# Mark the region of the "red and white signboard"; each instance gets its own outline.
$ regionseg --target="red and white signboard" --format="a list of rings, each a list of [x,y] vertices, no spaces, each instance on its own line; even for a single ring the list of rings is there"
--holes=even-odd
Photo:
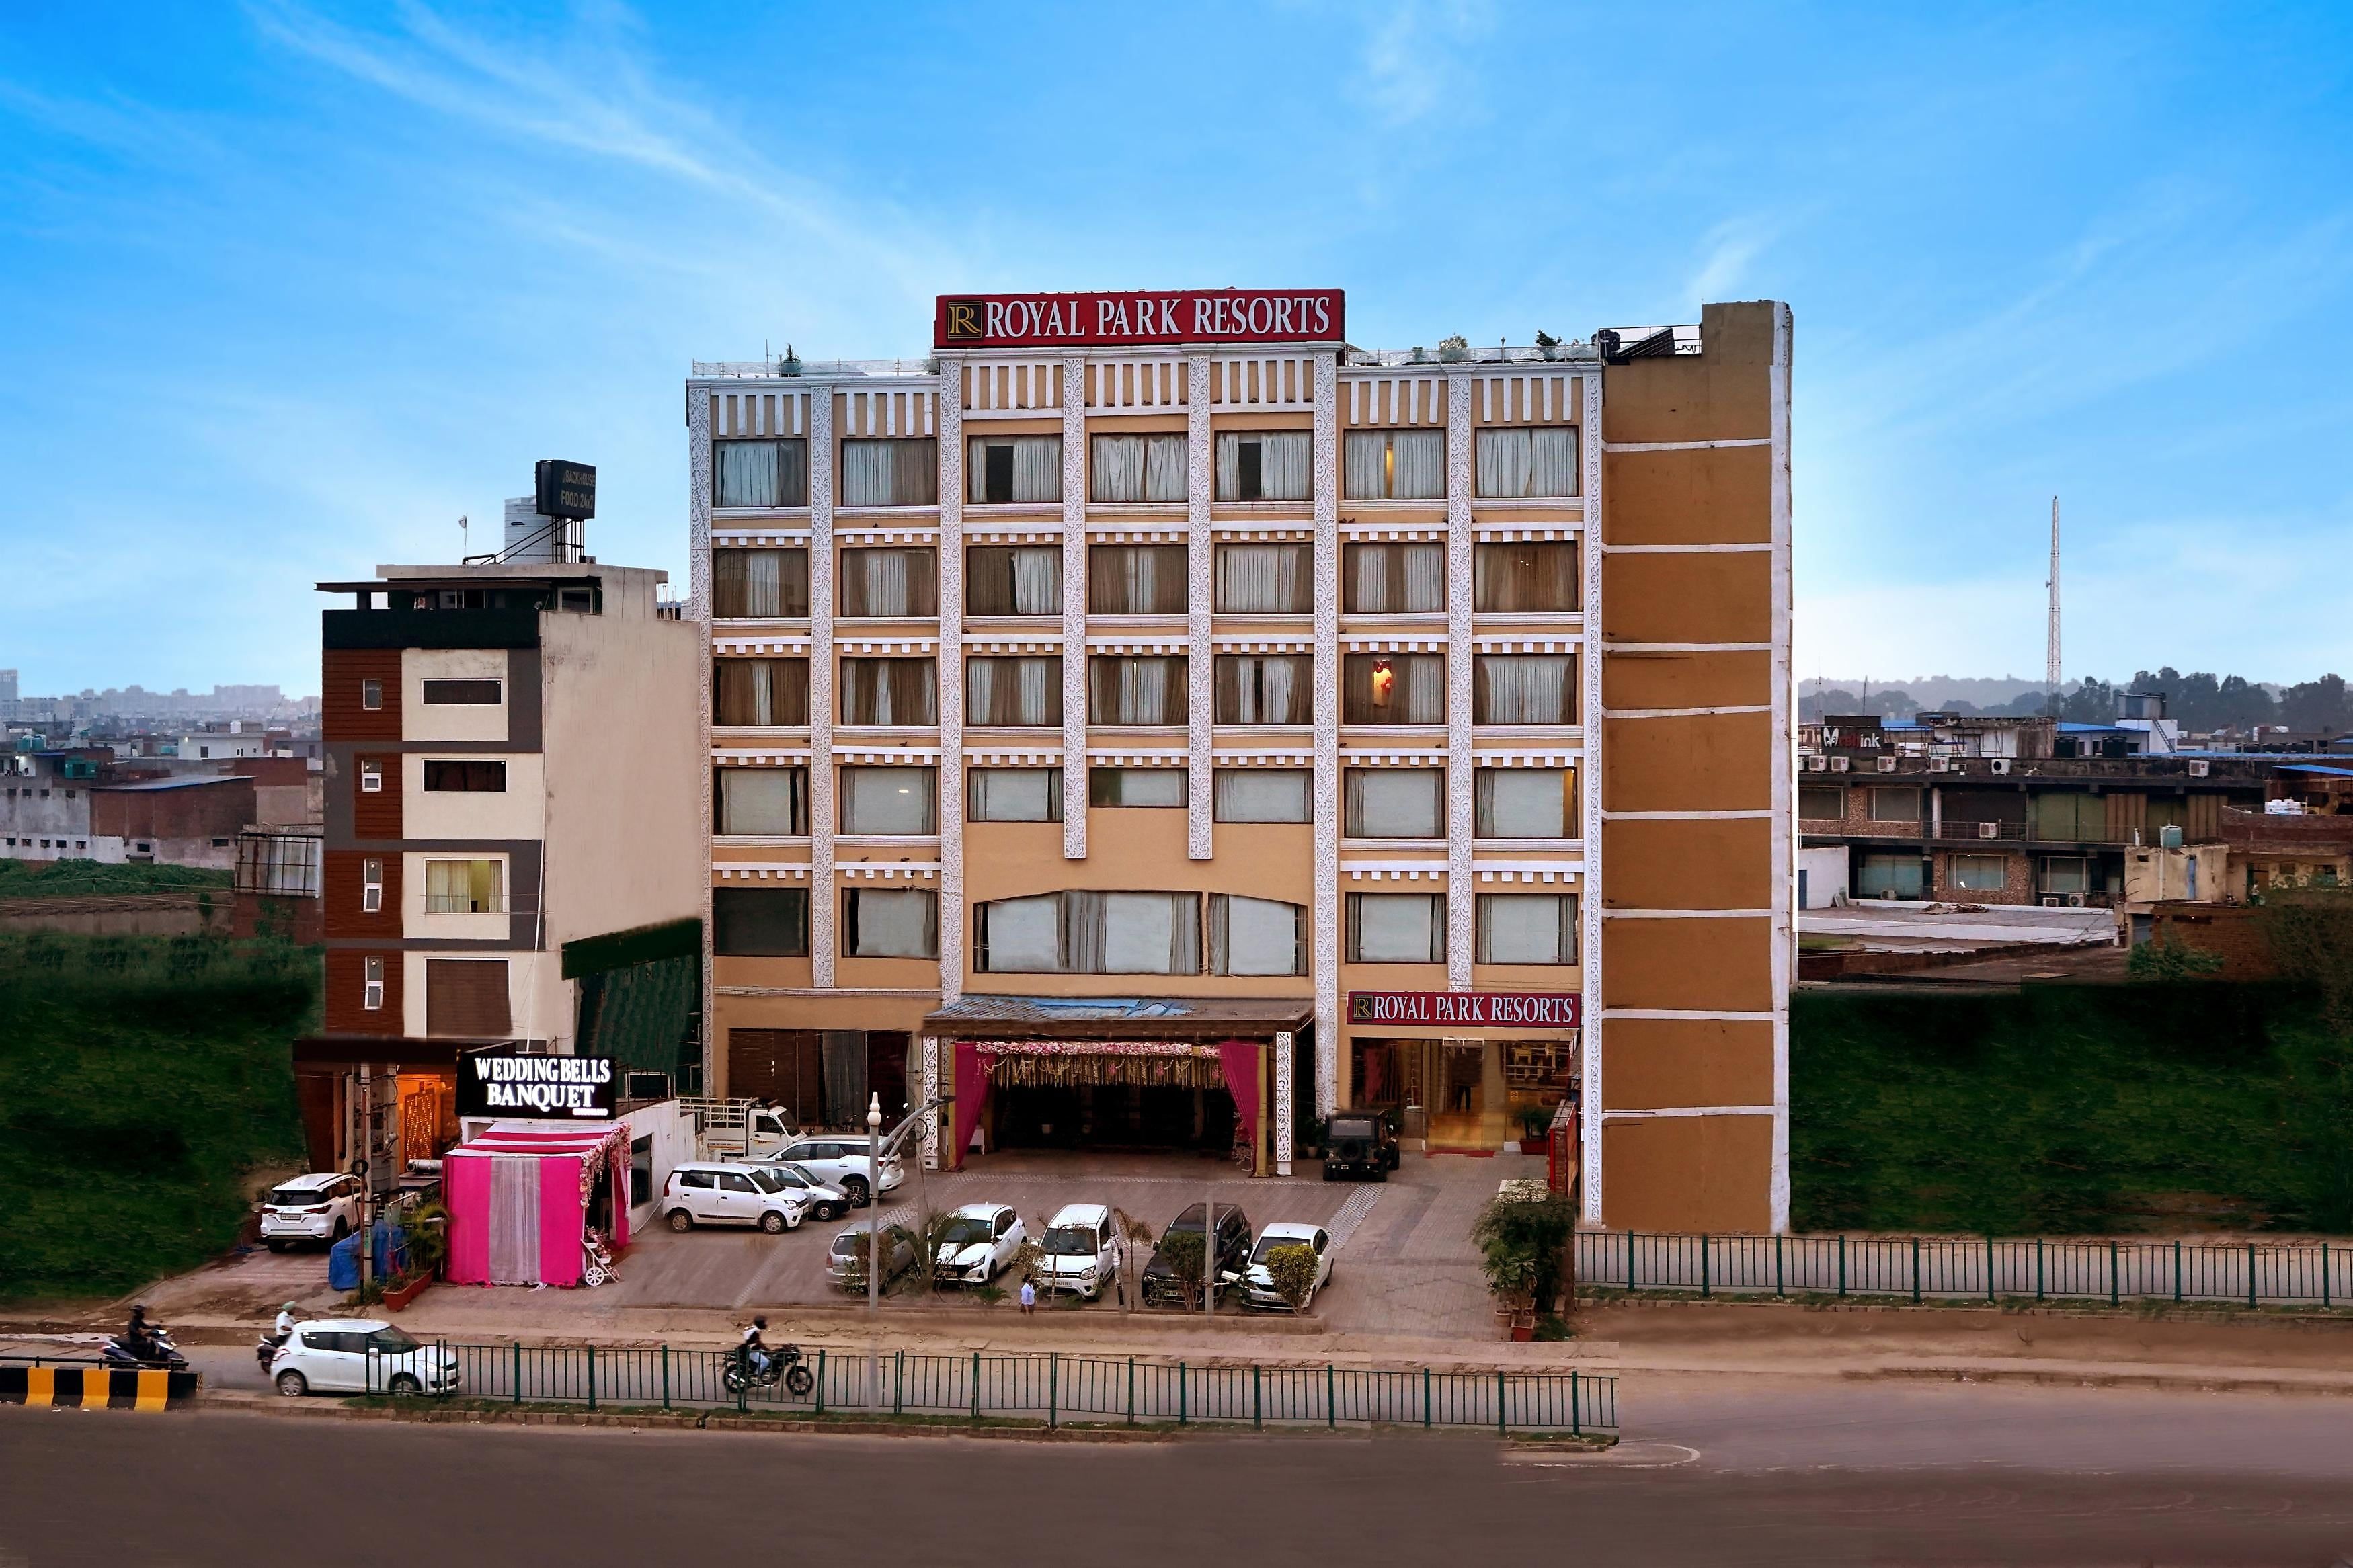
[[[1573,1028],[1580,1026],[1582,996],[1574,993],[1351,991],[1346,1000],[1349,1024],[1457,1026],[1532,1028]]]
[[[1267,342],[1338,342],[1345,337],[1344,290],[1335,289],[1238,289],[938,296],[934,345],[944,349]]]

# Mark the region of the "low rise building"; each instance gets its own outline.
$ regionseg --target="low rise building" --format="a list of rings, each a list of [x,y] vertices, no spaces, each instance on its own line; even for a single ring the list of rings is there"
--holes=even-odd
[[[111,752],[100,750],[29,752],[6,759],[13,770],[0,775],[0,856],[21,859],[87,859],[108,863],[153,863],[230,869],[236,862],[237,835],[255,820],[255,780],[219,773],[151,777],[114,766]]]

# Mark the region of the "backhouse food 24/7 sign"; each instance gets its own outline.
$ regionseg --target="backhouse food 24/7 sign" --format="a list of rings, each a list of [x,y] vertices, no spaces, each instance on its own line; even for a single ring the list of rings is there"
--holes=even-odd
[[[1352,1024],[1432,1025],[1536,1028],[1575,1028],[1580,1024],[1581,997],[1576,993],[1417,992],[1351,991],[1348,994],[1348,1021]]]
[[[1345,337],[1344,290],[1336,289],[1241,289],[939,296],[935,321],[935,348],[984,348],[1172,344],[1229,342],[1337,342]]]

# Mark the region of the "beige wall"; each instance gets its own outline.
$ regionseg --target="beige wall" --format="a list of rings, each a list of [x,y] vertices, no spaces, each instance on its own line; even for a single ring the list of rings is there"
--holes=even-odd
[[[512,693],[506,690],[510,657],[505,649],[407,649],[401,654],[401,716],[403,740],[414,742],[504,742],[508,740]],[[427,679],[488,679],[501,681],[502,701],[494,705],[425,705],[422,686]]]
[[[402,755],[402,836],[412,840],[506,840],[539,838],[554,802],[546,793],[550,760],[539,753],[506,753],[507,786],[503,792],[427,792],[424,786],[426,753],[412,752]],[[480,756],[478,751],[448,752],[451,757]],[[581,788],[580,781],[566,779],[566,790]]]

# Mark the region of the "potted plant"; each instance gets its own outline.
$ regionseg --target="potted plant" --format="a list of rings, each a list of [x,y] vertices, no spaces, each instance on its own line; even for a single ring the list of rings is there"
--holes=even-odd
[[[1470,358],[1469,346],[1466,338],[1459,333],[1441,340],[1439,346],[1440,361],[1444,363],[1464,363]]]
[[[1521,1149],[1524,1153],[1540,1153],[1548,1142],[1553,1117],[1551,1111],[1540,1106],[1529,1105],[1522,1108],[1519,1114],[1522,1129]]]
[[[1536,1310],[1556,1294],[1574,1231],[1575,1213],[1566,1195],[1546,1192],[1541,1196],[1499,1195],[1485,1205],[1472,1229],[1472,1239],[1481,1250],[1482,1270],[1491,1293],[1498,1300],[1498,1319],[1514,1339],[1533,1338]]]
[[[385,1288],[384,1303],[389,1310],[399,1310],[434,1281],[446,1265],[448,1253],[448,1209],[439,1202],[421,1205],[401,1219],[398,1253],[406,1258],[404,1272]]]

